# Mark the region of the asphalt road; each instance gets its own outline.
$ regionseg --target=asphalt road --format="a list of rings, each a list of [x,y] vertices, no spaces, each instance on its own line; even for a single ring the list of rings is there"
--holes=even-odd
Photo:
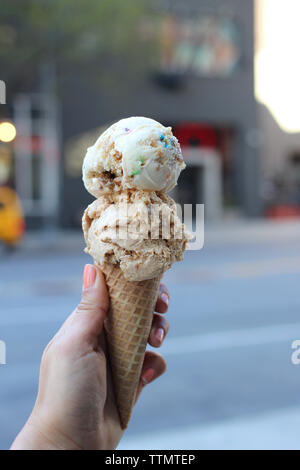
[[[167,341],[161,350],[168,362],[168,371],[159,381],[146,387],[133,415],[132,422],[119,448],[185,449],[196,448],[300,448],[300,439],[297,435],[300,422],[300,367],[291,363],[292,341],[300,338],[300,229],[298,223],[286,230],[284,226],[256,224],[225,231],[223,237],[221,229],[212,230],[207,233],[204,250],[187,252],[184,262],[176,264],[164,277],[171,291],[171,302],[169,316],[171,327]],[[33,405],[37,388],[40,357],[45,346],[80,298],[82,267],[90,259],[79,250],[54,246],[18,252],[9,256],[2,254],[0,258],[0,339],[6,343],[7,365],[0,365],[0,449],[8,448],[14,437],[25,421]]]

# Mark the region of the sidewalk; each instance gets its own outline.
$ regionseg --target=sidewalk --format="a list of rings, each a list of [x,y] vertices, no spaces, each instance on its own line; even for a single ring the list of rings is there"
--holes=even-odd
[[[214,225],[205,225],[205,242],[214,243],[237,243],[274,242],[299,240],[300,234],[300,219],[288,220],[248,219],[226,219]]]
[[[235,220],[237,219],[229,220],[226,219],[212,225],[207,223],[205,226],[205,244],[237,244],[261,242],[295,241],[300,239],[300,220],[280,221],[272,221],[263,219],[255,220]],[[84,238],[80,229],[66,230],[56,229],[48,231],[34,231],[28,232],[20,246],[20,249],[25,252],[48,251],[82,251],[85,246]]]
[[[62,251],[66,252],[79,251],[83,251],[85,246],[83,234],[81,230],[68,230],[55,229],[48,231],[44,230],[38,231],[28,231],[19,247],[20,251],[28,253],[50,251]]]

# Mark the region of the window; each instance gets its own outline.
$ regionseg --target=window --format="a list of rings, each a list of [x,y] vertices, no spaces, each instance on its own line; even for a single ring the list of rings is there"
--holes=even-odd
[[[209,14],[199,15],[192,17],[180,17],[173,14],[168,14],[161,20],[160,35],[161,49],[162,53],[161,58],[161,66],[164,71],[169,72],[188,72],[197,74],[199,76],[230,76],[238,69],[241,54],[240,45],[240,34],[239,29],[234,19],[226,16]]]

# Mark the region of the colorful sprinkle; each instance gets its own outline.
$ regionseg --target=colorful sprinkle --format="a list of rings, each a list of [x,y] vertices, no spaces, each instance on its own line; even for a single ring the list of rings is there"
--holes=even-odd
[[[138,168],[132,172],[130,176],[135,176],[141,173],[142,170],[141,167],[144,162],[144,160],[143,156],[139,156],[139,161],[137,162],[138,166]]]
[[[129,128],[125,128],[125,131],[128,132],[131,130]]]
[[[162,133],[159,138],[160,138],[160,141],[163,141],[165,137]]]
[[[169,148],[170,146],[170,145],[166,143],[164,144],[165,148]]]

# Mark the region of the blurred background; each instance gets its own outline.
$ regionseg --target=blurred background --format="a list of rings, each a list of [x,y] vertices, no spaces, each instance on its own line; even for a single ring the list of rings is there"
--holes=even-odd
[[[298,0],[150,0],[86,0],[9,0],[0,10],[0,334],[7,347],[7,365],[0,365],[0,448],[7,449],[33,407],[40,359],[44,347],[80,298],[82,268],[89,258],[83,254],[84,244],[80,226],[83,210],[92,200],[81,182],[81,166],[86,150],[106,127],[118,119],[133,115],[145,115],[172,127],[181,144],[187,165],[172,196],[180,203],[205,203],[205,245],[202,251],[187,252],[184,262],[174,266],[165,276],[171,292],[170,333],[163,350],[169,365],[165,376],[145,390],[120,448],[171,449],[300,448],[297,432],[300,421],[300,370],[291,361],[291,342],[300,337],[300,299],[298,286],[300,279],[300,63],[298,59],[300,5]]]

